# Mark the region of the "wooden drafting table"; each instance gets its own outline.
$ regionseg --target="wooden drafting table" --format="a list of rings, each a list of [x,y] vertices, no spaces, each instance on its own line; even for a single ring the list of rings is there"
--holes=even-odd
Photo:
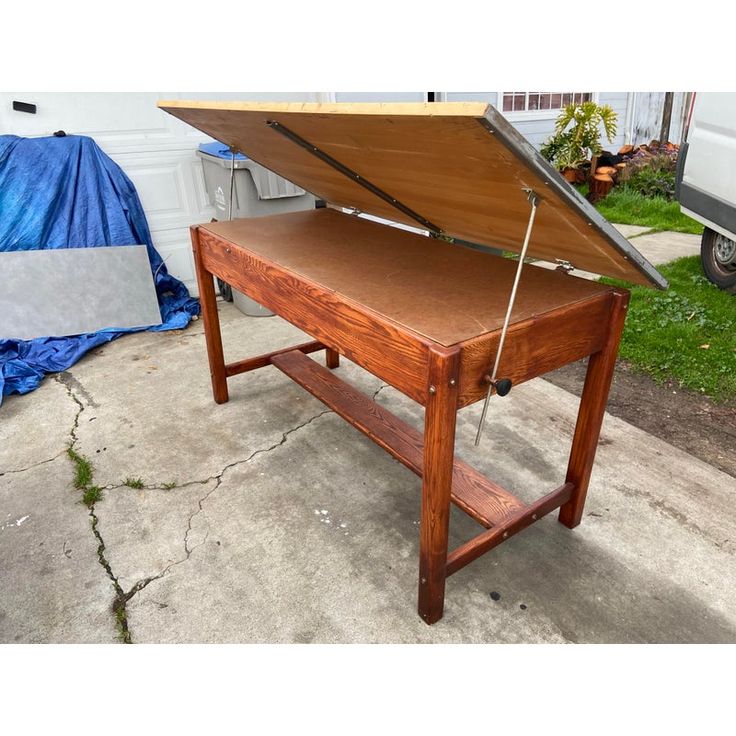
[[[524,242],[527,255],[662,288],[667,286],[662,276],[556,174],[494,109],[482,104],[349,105],[165,102],[159,106],[334,205],[421,227],[438,237],[428,237],[330,208],[192,227],[192,236],[214,396],[218,404],[228,400],[227,378],[270,364],[278,368],[422,478],[418,611],[429,624],[442,617],[446,577],[556,508],[563,525],[573,528],[580,522],[628,302],[628,291],[552,270],[529,266],[479,250],[478,244],[519,252]],[[590,355],[568,467],[560,486],[528,505],[454,456],[456,411],[501,390],[501,377],[515,385]],[[226,365],[224,361],[212,275],[221,278],[312,336],[314,341]],[[426,408],[423,435],[330,372],[338,366],[342,354]],[[478,535],[455,550],[448,551],[449,510],[451,501],[481,525]],[[506,331],[504,325],[514,281],[519,281]],[[326,368],[307,356],[325,349]]]

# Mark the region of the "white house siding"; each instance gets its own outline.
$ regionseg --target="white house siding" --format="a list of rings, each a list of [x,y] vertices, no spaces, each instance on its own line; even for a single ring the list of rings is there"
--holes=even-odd
[[[486,102],[498,108],[498,92],[443,92],[442,95],[442,100],[449,102],[461,101],[470,102]]]
[[[608,142],[603,134],[601,140],[604,150],[612,150],[614,153],[623,145],[630,142],[627,138],[627,133],[626,129],[628,105],[630,96],[628,92],[601,92],[598,96],[598,104],[603,105],[609,105],[617,115],[617,132],[612,144]]]
[[[336,102],[421,102],[426,101],[426,92],[334,92],[334,98]]]
[[[632,121],[633,139],[638,143],[647,143],[653,139],[660,139],[665,92],[636,92],[634,97]],[[681,92],[674,93],[669,138],[670,142],[679,143],[683,137],[684,127],[688,110],[688,94]]]
[[[554,133],[554,123],[559,111],[529,112],[505,113],[510,122],[537,148]],[[597,97],[599,104],[609,104],[618,115],[617,135],[610,144],[604,139],[604,148],[617,150],[627,141],[627,115],[630,92],[600,92]],[[427,99],[427,92],[393,92],[389,93],[339,92],[334,94],[337,102],[396,102],[423,101]],[[443,101],[486,102],[499,108],[499,92],[442,92],[438,94]]]
[[[536,111],[528,112],[504,113],[515,128],[537,148],[554,133],[554,122],[560,111],[553,111],[541,113]],[[603,92],[598,95],[598,104],[609,104],[618,115],[618,130],[614,141],[610,144],[604,139],[604,148],[618,149],[625,141],[625,129],[629,92]],[[498,108],[499,92],[445,92],[442,98],[448,101],[478,101],[487,102]]]

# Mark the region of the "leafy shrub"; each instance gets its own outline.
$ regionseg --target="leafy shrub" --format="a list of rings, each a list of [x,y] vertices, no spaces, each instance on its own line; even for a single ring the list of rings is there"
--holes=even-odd
[[[576,167],[593,155],[602,151],[600,140],[602,126],[609,143],[613,140],[616,133],[617,113],[608,105],[599,105],[593,102],[572,103],[562,109],[555,123],[555,134],[542,145],[540,151],[543,157],[561,170],[568,167]]]
[[[622,183],[627,187],[647,198],[660,197],[670,201],[675,200],[675,180],[676,158],[665,153],[651,157],[645,157],[634,160],[630,163]]]
[[[672,202],[675,197],[675,173],[662,170],[656,170],[650,167],[644,167],[639,171],[632,175],[627,181],[625,186],[629,187],[643,196],[649,198],[656,197],[660,197]]]

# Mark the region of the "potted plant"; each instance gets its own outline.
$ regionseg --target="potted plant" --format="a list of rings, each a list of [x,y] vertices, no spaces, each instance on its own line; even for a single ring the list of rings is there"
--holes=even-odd
[[[586,159],[574,145],[568,145],[558,152],[554,161],[556,166],[566,180],[571,183],[576,183],[578,176],[578,170],[580,166]]]
[[[609,142],[615,137],[617,124],[617,114],[609,105],[599,105],[595,102],[571,103],[563,108],[555,123],[555,134],[541,146],[541,154],[555,166],[569,182],[575,182],[578,177],[577,170],[581,164],[602,151],[601,141],[601,126]]]

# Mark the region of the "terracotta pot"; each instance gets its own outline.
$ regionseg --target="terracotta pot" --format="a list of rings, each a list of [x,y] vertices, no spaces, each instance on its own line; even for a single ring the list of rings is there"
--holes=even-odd
[[[571,183],[575,183],[577,178],[577,168],[568,167],[562,170],[562,175],[567,181]]]

